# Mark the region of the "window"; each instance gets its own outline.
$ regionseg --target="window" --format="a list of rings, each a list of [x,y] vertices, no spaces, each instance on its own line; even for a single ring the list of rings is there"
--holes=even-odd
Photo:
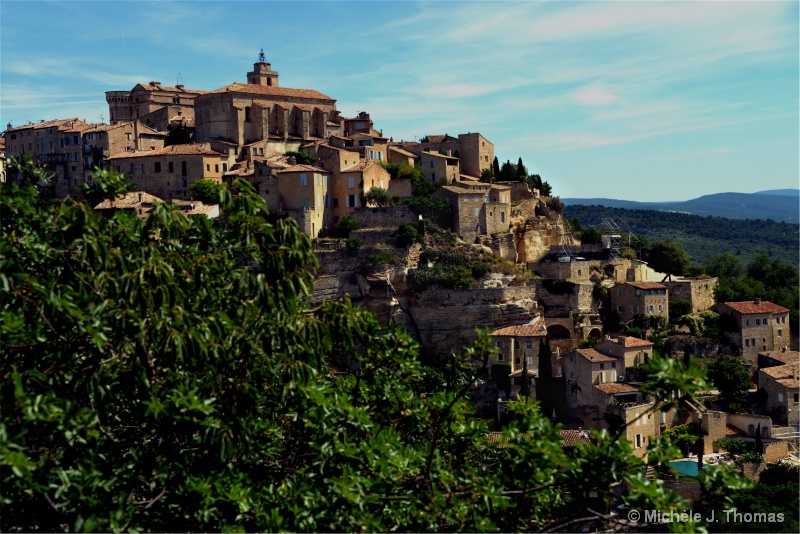
[[[638,307],[637,305],[633,305],[632,310],[633,313],[636,314],[638,313]]]
[[[132,134],[128,133],[126,135],[126,140],[129,141],[131,140],[131,135]]]
[[[174,165],[172,161],[168,162],[168,171],[169,173],[173,173],[174,171]]]
[[[181,172],[182,176],[187,176],[187,163],[185,160],[181,162]]]
[[[749,347],[750,346],[749,339],[745,339],[745,347]]]
[[[533,343],[529,341],[530,342],[526,342],[526,349],[530,349],[529,350],[533,348]]]
[[[435,182],[436,180],[436,173],[434,172],[433,171],[430,175],[430,180],[431,182]]]
[[[209,173],[210,171],[210,164],[206,164],[207,170]]]
[[[349,176],[348,179],[348,188],[352,188],[351,189],[355,187],[355,177],[353,176]]]
[[[761,319],[760,318],[756,318],[755,320],[755,324],[756,326],[760,326],[761,322]]]
[[[794,394],[793,395],[793,402],[796,403],[800,402],[800,394],[796,393]]]
[[[641,448],[642,446],[642,435],[640,434],[636,434],[635,437],[635,447],[637,448]]]
[[[345,207],[357,207],[358,205],[357,199],[357,195],[348,195],[347,198],[347,206]]]
[[[782,393],[778,393],[777,398],[778,402],[782,403],[784,400],[784,394]]]
[[[316,185],[319,186],[321,185],[321,177],[320,175],[316,175]]]
[[[498,348],[504,348],[504,345],[502,341],[498,341],[496,344]]]
[[[308,198],[306,197],[302,197],[301,200],[300,205],[301,203],[301,207],[308,207]]]
[[[479,216],[480,210],[480,208],[475,208],[474,210],[474,214],[476,217]]]
[[[215,173],[219,173],[219,164],[215,164]]]
[[[605,368],[604,365],[604,363],[600,363],[600,368],[601,370]]]
[[[616,362],[611,362],[611,366],[612,368],[616,368]]]
[[[154,165],[154,172],[156,173],[160,173],[161,171],[161,163],[159,162],[155,162]]]
[[[336,208],[337,208],[339,204],[338,199],[339,198],[334,198],[333,201],[333,207]]]
[[[307,174],[305,173],[301,173],[300,176],[300,185],[303,186],[307,186]]]
[[[515,362],[518,366],[521,362],[520,363],[520,358],[516,358],[515,361]]]
[[[620,287],[619,290],[618,295],[621,296],[626,296],[626,288],[624,287]]]
[[[654,312],[654,307],[653,305],[649,305],[647,308],[647,311],[651,313]]]
[[[435,163],[434,161],[430,161],[430,168],[435,168]]]
[[[222,165],[223,171],[223,172],[227,172],[228,168],[228,164],[225,162],[224,161]]]
[[[141,172],[142,174],[146,174],[146,164],[141,164]]]
[[[244,117],[245,122],[250,122],[251,120],[251,108],[248,106],[244,108],[245,114],[245,119]]]
[[[625,307],[620,305],[619,307],[618,305],[618,312],[623,313],[624,313],[625,309]]]
[[[131,174],[133,174],[135,171],[135,164],[131,164],[130,169]]]
[[[370,159],[374,159],[374,152],[375,151],[371,150],[370,149],[369,154]]]
[[[663,305],[661,304],[658,305],[658,310],[659,312],[663,312]]]
[[[782,337],[782,331],[780,328],[777,332],[777,336],[780,337]]]
[[[527,355],[527,361],[528,365],[533,365],[534,363],[534,357],[529,355],[528,357]]]
[[[750,321],[748,318],[746,321],[746,326],[750,326]]]

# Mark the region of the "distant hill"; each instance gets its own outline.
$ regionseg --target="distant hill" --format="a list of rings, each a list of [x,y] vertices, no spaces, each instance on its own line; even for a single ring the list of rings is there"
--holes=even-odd
[[[598,206],[566,205],[563,213],[566,218],[578,218],[583,226],[603,227],[603,219],[612,219],[623,228],[636,235],[643,236],[653,242],[664,238],[682,243],[694,262],[700,263],[705,259],[729,252],[746,265],[755,256],[762,253],[793,265],[798,265],[798,240],[800,236],[800,225],[766,220],[729,219],[713,216],[702,216],[673,212],[637,209],[633,210]]]
[[[642,209],[686,213],[704,216],[715,216],[736,219],[772,220],[781,222],[800,223],[800,213],[798,206],[798,190],[784,189],[749,194],[743,193],[718,193],[680,202],[644,202],[599,198],[586,199],[570,198],[561,199],[565,205],[593,205],[616,208],[633,209]]]
[[[784,196],[795,196],[800,197],[800,189],[778,189],[774,190],[760,191],[753,194],[775,195]]]

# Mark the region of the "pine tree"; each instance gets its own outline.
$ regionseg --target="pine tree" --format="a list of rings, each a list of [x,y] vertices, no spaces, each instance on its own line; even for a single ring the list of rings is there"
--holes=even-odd
[[[493,161],[493,171],[495,179],[498,179],[500,175],[500,167],[499,162],[496,156],[495,157]]]
[[[516,172],[516,176],[518,181],[524,182],[527,177],[527,171],[523,164],[521,156],[518,161]]]

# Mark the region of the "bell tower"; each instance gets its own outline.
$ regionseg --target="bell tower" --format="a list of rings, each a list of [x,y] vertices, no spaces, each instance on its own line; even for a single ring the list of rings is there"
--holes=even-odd
[[[254,70],[247,73],[247,83],[266,86],[278,86],[278,72],[271,70],[271,64],[266,61],[263,49],[261,49],[258,62],[254,63]]]

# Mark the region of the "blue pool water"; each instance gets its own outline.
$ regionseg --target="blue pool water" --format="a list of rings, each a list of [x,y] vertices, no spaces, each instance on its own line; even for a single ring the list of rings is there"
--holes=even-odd
[[[669,462],[669,464],[674,470],[683,475],[694,477],[698,477],[698,464],[696,460],[678,460],[676,461]],[[705,464],[703,468],[706,468]]]

